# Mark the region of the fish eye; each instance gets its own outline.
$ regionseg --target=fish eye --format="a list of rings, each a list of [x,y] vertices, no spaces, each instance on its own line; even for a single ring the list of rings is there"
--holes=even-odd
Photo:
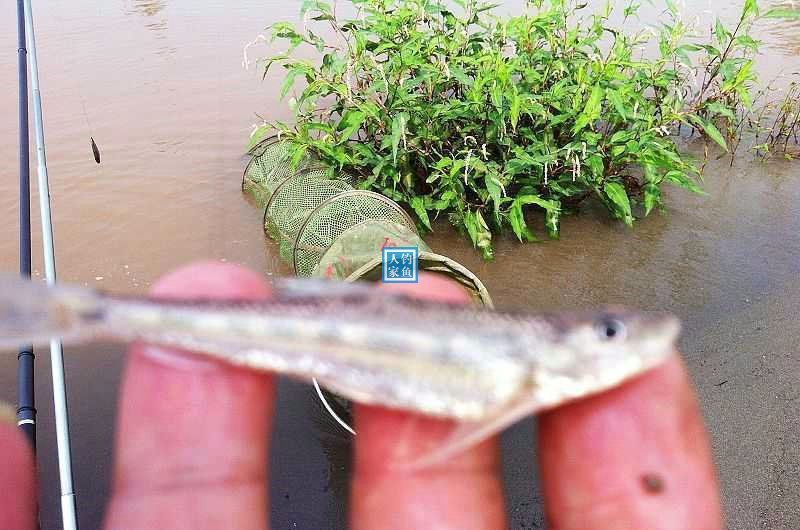
[[[606,317],[600,320],[596,325],[596,329],[599,336],[602,340],[609,341],[620,341],[624,339],[626,334],[626,328],[623,322],[613,318]]]

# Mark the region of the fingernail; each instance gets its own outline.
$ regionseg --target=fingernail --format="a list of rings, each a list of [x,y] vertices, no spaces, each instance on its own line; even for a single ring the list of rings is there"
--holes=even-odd
[[[16,408],[12,405],[6,402],[0,401],[0,423],[8,423],[16,426],[17,419],[16,418]]]

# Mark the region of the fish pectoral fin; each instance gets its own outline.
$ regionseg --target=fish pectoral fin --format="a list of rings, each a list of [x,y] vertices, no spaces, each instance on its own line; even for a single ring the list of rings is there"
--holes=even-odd
[[[515,400],[491,414],[484,420],[463,423],[459,424],[439,446],[410,462],[397,465],[404,471],[418,471],[439,464],[465,450],[499,433],[513,424],[537,411],[540,407],[538,400],[527,397]]]

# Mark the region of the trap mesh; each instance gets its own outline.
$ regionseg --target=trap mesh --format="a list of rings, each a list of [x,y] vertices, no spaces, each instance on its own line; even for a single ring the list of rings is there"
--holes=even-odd
[[[315,268],[311,275],[328,279],[342,279],[347,278],[366,264],[381,256],[383,247],[418,247],[420,252],[431,250],[413,228],[409,228],[406,224],[400,224],[390,220],[382,219],[364,221],[344,230],[340,235],[333,240]]]
[[[289,149],[285,143],[277,141],[277,136],[265,140],[256,145],[251,151],[253,155],[245,169],[242,182],[242,190],[252,196],[259,206],[264,206],[269,200],[276,188],[285,180],[306,169],[316,168],[322,171],[328,171],[328,168],[323,166],[309,156],[301,159],[296,169],[291,167]]]
[[[281,244],[281,256],[293,266],[293,250],[299,231],[317,207],[326,200],[353,189],[348,183],[342,180],[329,180],[320,175],[325,173],[321,171],[307,171],[288,178],[277,187],[271,197],[265,209],[264,220],[264,227],[268,235]]]
[[[491,298],[482,283],[473,273],[449,258],[433,253],[418,234],[414,222],[397,203],[377,193],[354,189],[355,178],[341,172],[333,178],[333,170],[308,155],[292,169],[288,145],[275,136],[260,141],[249,152],[251,158],[243,174],[242,189],[251,195],[264,210],[264,230],[278,243],[281,256],[299,276],[315,276],[351,281],[360,279],[375,280],[380,278],[382,249],[386,246],[415,246],[419,248],[420,268],[445,274],[459,281],[479,301],[491,307]]]
[[[272,135],[264,138],[260,140],[249,149],[247,154],[251,156],[258,156],[262,155],[267,148],[275,144],[281,143],[278,135]]]
[[[350,190],[336,195],[321,203],[305,222],[298,232],[294,249],[294,259],[295,273],[300,276],[309,276],[316,268],[324,254],[337,238],[347,230],[365,222],[387,221],[406,226],[410,230],[415,231],[414,222],[401,207],[389,199],[377,193],[361,190]]]

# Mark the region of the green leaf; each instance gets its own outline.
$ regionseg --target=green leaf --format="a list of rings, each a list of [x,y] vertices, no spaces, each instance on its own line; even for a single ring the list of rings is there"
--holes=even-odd
[[[288,73],[283,82],[281,86],[280,99],[284,99],[287,94],[291,89],[295,83],[295,79],[299,72],[293,70]]]
[[[738,45],[748,49],[752,51],[757,52],[760,46],[761,42],[755,39],[749,35],[741,35],[736,37],[734,41],[736,45]],[[797,12],[800,14],[800,11]]]
[[[273,131],[273,127],[268,125],[261,125],[254,130],[251,136],[247,145],[246,151],[249,152],[263,139],[266,137],[269,132]]]
[[[513,130],[517,130],[516,129],[519,119],[521,107],[521,99],[515,87],[514,89],[511,101],[510,112],[509,110],[511,125]]]
[[[309,65],[297,63],[290,65],[292,66],[287,65],[288,71],[281,87],[280,95],[280,99],[284,99],[287,94],[293,87],[297,76],[302,75],[308,76],[313,74],[313,70]]]
[[[734,112],[728,107],[718,102],[708,104],[705,108],[714,115],[720,115],[734,121],[735,117]]]
[[[653,184],[646,184],[644,187],[644,194],[645,216],[649,215],[653,209],[657,206],[661,205],[661,193],[660,189],[657,185]]]
[[[315,10],[319,12],[328,14],[332,13],[331,6],[325,2],[321,0],[303,0],[300,11],[301,15],[304,15],[311,10]]]
[[[610,137],[609,143],[614,144],[622,144],[626,143],[630,140],[635,136],[631,131],[625,130],[618,130]]]
[[[298,168],[301,162],[306,155],[307,147],[306,145],[300,145],[293,150],[292,155],[290,161],[290,168]]]
[[[475,211],[467,210],[464,215],[464,222],[474,246],[479,249],[487,260],[493,258],[493,252],[491,244],[491,234],[485,221],[479,211]]]
[[[484,219],[480,211],[476,211],[475,213],[478,229],[479,227],[477,246],[482,252],[484,257],[487,259],[493,259],[493,252],[491,242],[492,236],[487,224]]]
[[[585,164],[591,171],[592,175],[596,178],[602,177],[605,170],[603,159],[600,155],[594,154],[585,159]]]
[[[800,19],[800,9],[793,8],[789,7],[777,7],[770,9],[763,14],[761,18],[779,19],[796,20]]]
[[[704,133],[727,152],[728,148],[724,138],[718,129],[713,123],[693,114],[690,119],[694,124],[701,128]]]
[[[545,216],[545,225],[548,232],[549,237],[553,239],[559,239],[559,223],[561,211],[560,207],[553,209],[547,209]]]
[[[346,110],[338,125],[337,130],[341,133],[340,137],[342,141],[348,141],[354,133],[360,129],[364,121],[366,116],[364,112],[356,110]]]
[[[623,120],[627,119],[628,113],[627,109],[626,109],[621,96],[617,90],[608,90],[606,94],[607,97],[614,107],[616,111],[623,119]]]
[[[425,207],[424,198],[417,196],[411,199],[410,204],[412,208],[419,218],[422,223],[428,230],[432,230],[429,217],[427,211]]]
[[[726,92],[732,88],[744,86],[745,82],[753,78],[752,69],[753,61],[751,60],[744,63],[739,70],[733,79],[724,84],[721,90],[722,92]]]
[[[548,199],[542,199],[539,195],[527,194],[518,196],[514,201],[521,206],[526,205],[537,205],[545,210],[545,222],[549,237],[554,238],[558,238],[559,230],[559,220],[561,212],[561,206],[559,201]]]
[[[595,84],[585,106],[584,110],[579,116],[573,128],[573,134],[577,134],[581,130],[588,125],[595,122],[600,117],[601,105],[604,93],[604,91],[599,84]]]
[[[559,209],[560,207],[557,201],[550,200],[544,199],[537,195],[526,194],[524,195],[520,195],[516,200],[525,205],[535,204],[546,210]]]
[[[485,184],[490,196],[495,204],[497,207],[500,203],[502,195],[502,186],[500,180],[494,172],[490,172],[485,175]]]
[[[682,171],[674,170],[666,172],[664,179],[673,183],[693,193],[705,195],[705,192],[691,179],[685,175]]]
[[[607,182],[603,189],[607,198],[611,201],[614,206],[617,214],[628,226],[632,226],[633,222],[630,201],[623,185],[617,182]]]
[[[401,140],[405,134],[405,130],[407,118],[406,114],[396,114],[392,121],[391,138],[392,153],[393,161],[396,165],[398,151]]]
[[[752,100],[749,92],[747,88],[743,86],[740,86],[735,89],[737,94],[740,98],[745,109],[751,109],[752,105]]]
[[[756,0],[745,0],[742,16],[742,20],[746,19],[751,16],[758,16],[759,11]]]
[[[514,233],[520,242],[530,242],[537,241],[537,239],[527,226],[525,221],[521,202],[514,200],[508,212],[508,219]]]
[[[715,22],[714,34],[716,39],[719,44],[723,46],[727,43],[730,38],[730,33],[722,24],[721,20],[718,17]]]

